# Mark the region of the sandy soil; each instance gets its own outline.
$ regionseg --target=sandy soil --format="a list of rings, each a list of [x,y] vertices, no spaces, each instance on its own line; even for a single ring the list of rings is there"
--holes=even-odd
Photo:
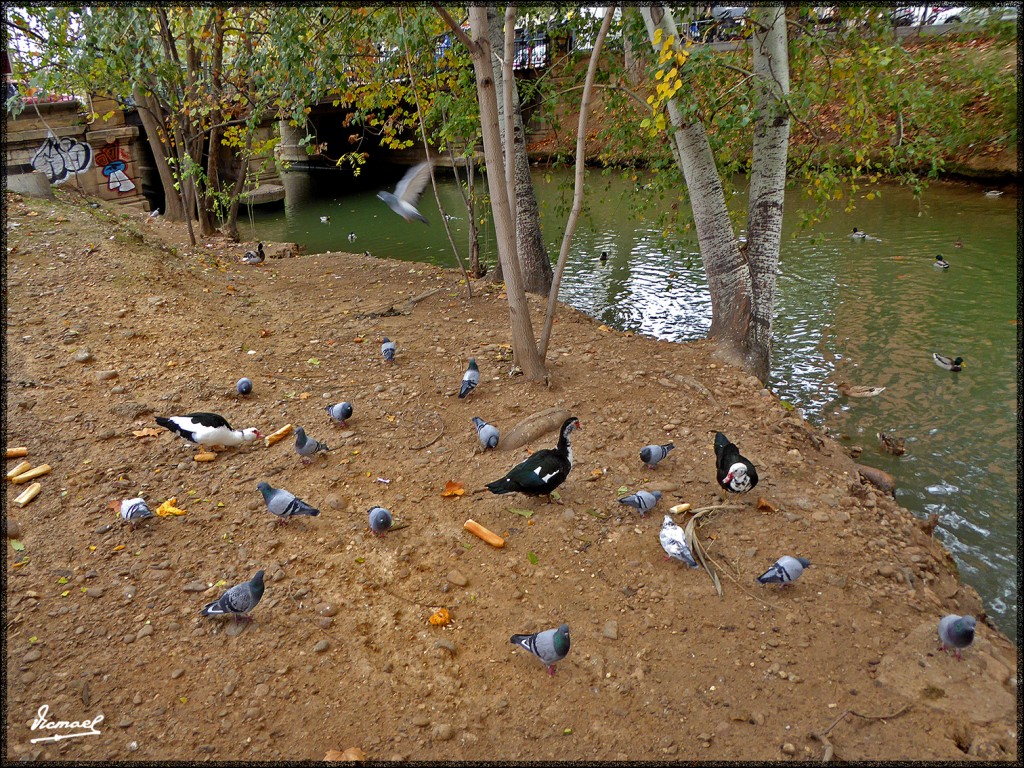
[[[936,622],[946,612],[981,614],[978,594],[959,583],[950,555],[889,497],[862,482],[844,450],[744,374],[716,360],[706,343],[679,345],[612,331],[566,307],[557,310],[547,387],[509,375],[507,302],[498,288],[477,282],[472,300],[451,270],[336,253],[269,260],[258,268],[237,263],[244,248],[215,238],[189,249],[183,227],[91,206],[62,190],[56,202],[7,196],[6,445],[29,447],[28,462],[51,465],[39,496],[22,509],[11,502],[25,486],[7,483],[7,526],[24,548],[8,542],[6,564],[6,759],[321,759],[329,749],[361,748],[370,759],[793,760],[1017,758],[1015,647],[984,619],[962,662],[937,651]],[[508,434],[518,422],[549,407],[578,416],[574,467],[556,502],[475,492],[527,456],[524,447],[479,453],[469,419],[480,415]],[[695,509],[722,504],[713,473],[714,431],[723,430],[759,468],[760,485],[708,517],[698,534],[721,574],[722,598],[706,573],[664,559],[657,534],[668,507],[685,502]],[[198,410],[222,413],[237,427],[299,425],[334,449],[304,467],[289,440],[225,450],[210,462],[193,462],[194,449],[170,432],[142,433],[156,417]],[[203,618],[198,609],[260,568],[267,572],[266,592],[249,625]],[[554,675],[508,641],[511,634],[549,629],[567,622],[573,647]],[[322,515],[278,526],[255,487],[263,479],[321,508]],[[155,507],[173,496],[186,515],[156,518],[134,530],[120,524],[111,503],[137,495]],[[30,727],[43,704],[52,720],[102,719],[96,736],[30,743],[52,732]],[[807,557],[813,566],[790,588],[760,587],[754,579],[783,553]],[[615,502],[624,489],[659,488],[665,497],[646,518]],[[368,529],[366,511],[376,503],[391,509],[399,528],[378,539]],[[678,448],[652,472],[637,457],[642,445],[672,440]],[[454,397],[470,355],[479,362],[482,384],[466,401]],[[507,538],[496,550],[462,529],[469,517]],[[356,412],[346,428],[332,426],[324,405],[352,401]],[[398,343],[395,364],[383,364],[379,340],[386,335]],[[236,395],[234,382],[244,374],[255,383],[249,397]],[[427,621],[442,606],[453,620],[442,628]],[[555,445],[553,430],[529,443],[532,450]],[[448,481],[462,483],[465,495],[442,497]]]

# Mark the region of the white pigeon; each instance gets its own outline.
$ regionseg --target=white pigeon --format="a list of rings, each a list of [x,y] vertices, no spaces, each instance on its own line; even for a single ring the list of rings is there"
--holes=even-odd
[[[156,417],[156,423],[195,444],[205,446],[236,446],[263,438],[263,434],[257,428],[249,428],[242,430],[233,429],[225,418],[217,414],[202,412],[197,412],[180,416],[166,417]]]
[[[644,490],[641,490],[633,494],[618,499],[619,503],[629,506],[637,510],[643,516],[651,509],[655,506],[662,496],[662,492],[657,490],[652,492]]]
[[[804,569],[811,565],[809,560],[786,555],[781,557],[761,576],[757,577],[757,581],[763,584],[776,583],[785,586],[790,584],[800,577]]]
[[[692,568],[699,568],[686,542],[683,528],[676,524],[670,516],[666,515],[663,522],[659,535],[660,542],[668,558],[680,560]]]
[[[481,446],[484,450],[496,448],[499,442],[500,436],[498,428],[486,422],[482,419],[478,417],[472,417],[472,423],[476,429]]]
[[[394,193],[383,191],[379,192],[377,197],[384,202],[396,213],[408,222],[417,220],[429,225],[428,220],[420,214],[416,207],[418,201],[430,178],[430,162],[423,162],[409,169],[397,186]]]

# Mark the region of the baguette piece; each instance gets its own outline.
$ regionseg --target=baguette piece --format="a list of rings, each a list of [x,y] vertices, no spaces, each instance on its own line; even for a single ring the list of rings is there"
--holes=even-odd
[[[11,478],[13,483],[20,484],[49,473],[53,468],[48,464],[44,464],[37,467],[25,471]]]
[[[31,468],[31,463],[27,461],[23,461],[7,472],[6,477],[9,480]]]
[[[14,499],[14,503],[20,507],[24,507],[36,497],[40,493],[42,485],[37,482],[31,485],[22,492],[19,496]]]
[[[265,437],[265,445],[268,447],[281,440],[292,432],[293,427],[290,423]]]
[[[7,448],[5,458],[19,458],[24,457],[28,455],[28,447],[16,447],[14,448]]]
[[[487,543],[497,548],[503,548],[506,541],[488,529],[471,519],[468,519],[464,524],[464,528],[478,537]]]

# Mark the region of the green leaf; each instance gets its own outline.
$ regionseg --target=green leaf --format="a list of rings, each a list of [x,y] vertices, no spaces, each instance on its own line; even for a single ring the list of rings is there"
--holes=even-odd
[[[629,487],[624,485],[618,488],[616,492],[617,495],[621,496],[629,493]]]
[[[536,554],[532,552],[528,552],[527,556],[530,563],[535,565],[539,562],[538,558]]]
[[[320,365],[320,361],[317,357],[312,357],[307,360],[308,364],[312,366],[317,367]]]
[[[58,580],[57,584],[63,585],[68,583],[68,581],[66,577],[60,577]]]
[[[355,562],[359,564],[361,564],[365,562],[365,558],[360,556],[355,558]]]
[[[531,510],[516,508],[511,508],[510,511],[519,515],[527,519],[533,516],[534,512]]]
[[[12,539],[11,544],[12,548],[16,551],[22,551],[25,549],[25,545],[21,541],[16,539]]]
[[[33,636],[29,638],[29,642],[33,644],[39,641],[37,636]]]
[[[560,500],[560,494],[556,491],[552,491],[549,495],[551,499],[556,500],[556,501]]]

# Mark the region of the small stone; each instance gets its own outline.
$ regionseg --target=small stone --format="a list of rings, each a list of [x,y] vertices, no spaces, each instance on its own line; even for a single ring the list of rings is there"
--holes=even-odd
[[[269,695],[270,689],[269,685],[265,683],[260,683],[255,687],[254,692],[254,697],[259,698],[263,698]]]
[[[412,718],[412,723],[414,726],[422,728],[428,726],[430,723],[430,719],[423,715],[417,715]]]
[[[114,437],[116,433],[113,429],[107,429],[97,433],[96,438],[99,440],[106,440],[110,439]]]
[[[206,590],[207,586],[205,583],[197,581],[193,581],[184,585],[182,589],[186,592],[201,592]]]
[[[121,394],[125,393],[126,389],[123,385],[116,385],[110,389],[112,394]]]
[[[148,624],[140,628],[136,635],[136,639],[141,639],[149,636],[153,634],[154,630],[153,625]]]
[[[26,653],[22,660],[25,663],[31,663],[37,660],[41,657],[41,651],[37,649],[33,649]]]
[[[618,636],[617,629],[617,621],[613,620],[610,620],[604,625],[603,632],[604,637],[612,640],[616,640]]]
[[[812,514],[812,519],[817,522],[829,522],[830,518],[827,512],[819,511]]]
[[[88,349],[82,348],[75,354],[74,358],[76,362],[83,363],[90,361],[93,357],[92,353]]]
[[[456,647],[454,643],[447,639],[443,639],[443,638],[436,641],[434,645],[435,648],[439,648],[447,650],[451,655],[454,655],[456,651]]]
[[[85,594],[90,597],[97,598],[102,597],[104,591],[102,587],[91,587],[87,589]]]
[[[334,618],[328,617],[323,617],[318,620],[318,626],[322,629],[326,630],[333,626],[334,622]]]
[[[114,527],[110,524],[103,524],[93,531],[96,534],[104,534],[110,531]]]
[[[232,695],[235,691],[237,686],[234,681],[230,681],[224,685],[223,693],[226,697]]]
[[[124,635],[123,642],[126,644],[130,644],[136,642],[136,636],[132,634]]]
[[[318,642],[314,647],[314,652],[321,653],[327,650],[330,646],[329,640],[323,639]]]
[[[796,750],[794,744],[787,742],[782,745],[781,749],[784,754],[791,755],[795,754]]]
[[[106,381],[112,379],[117,378],[118,374],[117,371],[111,370],[104,370],[96,372],[96,377],[97,381]]]
[[[184,674],[184,670],[180,668],[175,668],[171,673],[172,679],[178,679]]]
[[[20,680],[23,685],[29,685],[35,681],[37,676],[32,672],[29,671],[22,674]]]
[[[468,579],[460,572],[456,570],[452,570],[447,576],[448,581],[455,586],[464,587],[468,584]]]
[[[447,741],[453,738],[454,734],[454,728],[449,724],[438,724],[434,730],[434,737],[440,741]]]
[[[121,728],[126,728],[130,727],[133,723],[132,719],[127,717],[123,717],[116,725]]]
[[[4,529],[6,537],[12,539],[18,539],[21,533],[21,526],[17,521],[11,520],[4,520]]]
[[[334,604],[324,604],[319,610],[319,615],[326,617],[332,617],[336,615],[338,611],[338,606]]]

